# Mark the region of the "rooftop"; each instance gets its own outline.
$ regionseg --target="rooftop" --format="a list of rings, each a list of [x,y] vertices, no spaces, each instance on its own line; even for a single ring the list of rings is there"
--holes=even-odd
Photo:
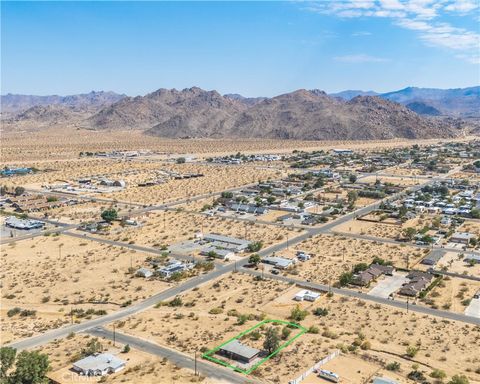
[[[116,369],[120,367],[126,363],[125,361],[118,358],[111,354],[107,353],[101,353],[103,354],[91,355],[72,364],[75,365],[73,366],[84,371],[93,370],[99,370],[104,371],[109,368]]]
[[[226,344],[221,347],[221,350],[227,352],[250,359],[254,357],[259,353],[260,353],[260,350],[253,348],[243,344],[236,339]]]

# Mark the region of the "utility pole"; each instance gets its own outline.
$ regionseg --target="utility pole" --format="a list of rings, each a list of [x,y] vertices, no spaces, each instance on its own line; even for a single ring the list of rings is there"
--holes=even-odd
[[[195,363],[194,374],[195,376],[199,375],[197,373],[197,349],[195,352]]]
[[[73,326],[73,316],[74,318],[73,311],[73,306],[71,306],[71,323]]]
[[[115,347],[116,338],[115,329],[115,324],[113,324],[113,346]]]

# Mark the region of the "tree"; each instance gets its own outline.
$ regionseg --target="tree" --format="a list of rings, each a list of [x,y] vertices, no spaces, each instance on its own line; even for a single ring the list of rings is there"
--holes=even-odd
[[[130,351],[130,347],[129,344],[125,344],[124,349],[123,347],[122,353],[127,353]]]
[[[292,331],[291,330],[291,329],[286,326],[282,329],[282,334],[281,336],[283,340],[289,339],[288,338],[290,335]]]
[[[471,211],[471,217],[476,219],[480,219],[480,209],[474,208]]]
[[[25,188],[21,187],[22,186],[17,186],[14,191],[16,196],[22,195],[25,191]]]
[[[353,269],[353,273],[356,274],[362,271],[364,271],[368,269],[368,264],[364,263],[359,263],[355,265],[354,265]]]
[[[117,219],[118,215],[117,211],[113,208],[111,208],[103,211],[101,214],[102,219],[108,222],[112,222],[113,220]]]
[[[7,377],[7,373],[13,365],[15,361],[16,355],[16,349],[9,347],[3,347],[1,348],[0,349],[0,382],[4,383],[3,382],[3,380]]]
[[[210,258],[217,258],[218,256],[217,252],[216,252],[213,250],[212,250],[208,252],[207,255]]]
[[[186,161],[185,157],[180,157],[176,159],[176,163],[179,164],[184,164]]]
[[[307,315],[308,315],[308,311],[306,310],[302,310],[300,306],[299,305],[295,305],[297,306],[291,310],[291,312],[290,319],[291,319],[298,322],[304,320]]]
[[[463,375],[454,375],[448,383],[449,384],[469,384],[469,381],[467,377]]]
[[[408,227],[403,230],[403,232],[404,236],[410,241],[412,241],[417,232],[415,228],[411,227]]]
[[[12,383],[29,384],[36,384],[45,383],[47,379],[45,376],[50,367],[48,357],[48,355],[35,351],[30,352],[26,351],[22,351],[18,356],[15,365],[15,371],[10,376]]]
[[[259,262],[260,264],[261,258],[257,253],[255,253],[250,256],[248,260],[249,262],[249,263],[253,264],[258,265]]]
[[[404,206],[402,205],[399,209],[399,218],[403,218],[406,214],[408,211],[408,209]]]
[[[88,356],[103,351],[103,346],[97,338],[93,338],[87,343],[86,348],[84,348],[82,352],[83,356]]]
[[[357,176],[355,174],[351,174],[349,177],[350,184],[351,182],[352,184],[356,182],[357,180]]]
[[[258,252],[263,246],[263,242],[259,241],[255,241],[257,242],[252,242],[247,246],[248,251],[253,252]]]
[[[316,308],[313,312],[314,315],[323,317],[328,315],[328,309],[326,308]]]
[[[276,328],[272,327],[269,327],[266,332],[265,339],[263,344],[263,348],[270,354],[278,348],[280,341],[280,337]]]
[[[343,272],[339,279],[339,283],[341,286],[345,286],[351,283],[353,279],[353,274],[350,272]]]
[[[350,206],[353,206],[356,201],[357,201],[358,197],[358,193],[355,191],[349,191],[347,194],[347,196],[348,202]]]

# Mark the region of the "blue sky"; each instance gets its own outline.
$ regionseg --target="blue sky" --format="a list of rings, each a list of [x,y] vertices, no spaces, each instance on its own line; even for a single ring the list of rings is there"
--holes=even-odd
[[[248,96],[271,96],[302,88],[310,89],[317,88],[332,92],[349,89],[388,91],[410,86],[448,88],[472,86],[480,83],[479,67],[480,31],[479,0],[333,0],[313,2],[2,2],[1,79],[2,93],[51,94],[70,94],[100,90],[110,90],[131,95],[144,94],[160,88],[184,88],[194,86],[217,90],[222,93],[238,93]]]

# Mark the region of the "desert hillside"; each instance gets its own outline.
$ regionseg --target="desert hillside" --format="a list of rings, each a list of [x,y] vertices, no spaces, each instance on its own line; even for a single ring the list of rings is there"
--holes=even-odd
[[[143,132],[148,136],[171,138],[254,138],[310,140],[367,140],[441,138],[460,137],[477,129],[474,121],[445,115],[428,104],[416,102],[405,105],[386,99],[382,95],[376,96],[364,94],[348,99],[327,94],[320,90],[299,90],[274,97],[247,98],[237,94],[222,95],[216,91],[207,91],[197,87],[182,89],[160,89],[144,96],[129,97],[108,92],[100,92],[66,97],[50,96],[40,98],[32,96],[5,95],[7,116],[3,117],[3,130],[8,131],[25,131],[56,127],[60,128],[69,127],[78,129],[123,131],[132,130]],[[20,110],[11,117],[10,110]]]

